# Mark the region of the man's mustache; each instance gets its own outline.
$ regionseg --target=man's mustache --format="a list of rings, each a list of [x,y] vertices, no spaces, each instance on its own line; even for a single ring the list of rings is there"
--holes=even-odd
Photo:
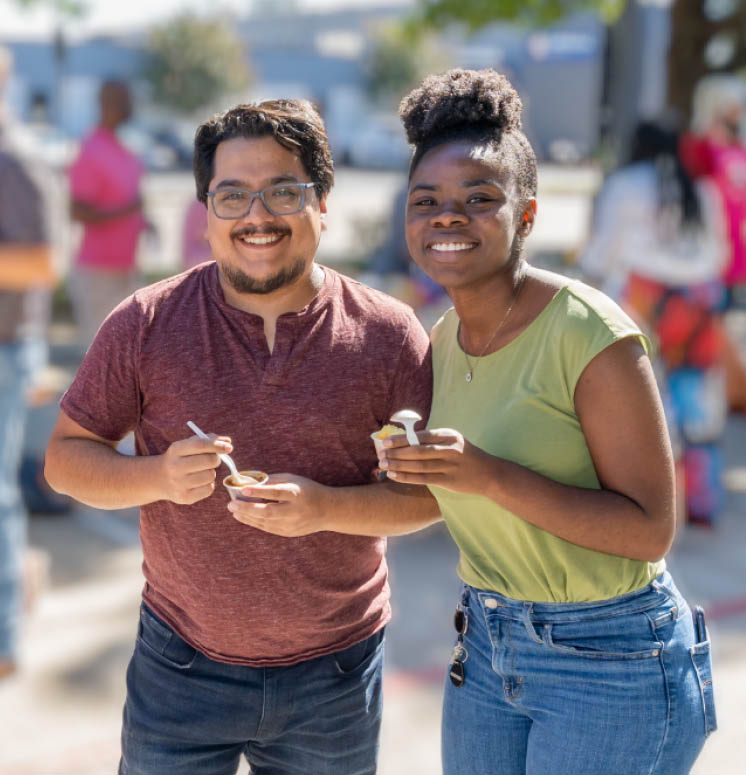
[[[291,233],[289,229],[283,229],[275,227],[263,227],[259,228],[243,227],[231,233],[231,237],[234,239],[246,237],[267,236],[285,236]]]

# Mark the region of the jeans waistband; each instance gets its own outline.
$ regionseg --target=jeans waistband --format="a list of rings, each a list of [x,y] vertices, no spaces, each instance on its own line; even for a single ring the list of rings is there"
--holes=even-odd
[[[605,618],[649,610],[657,607],[670,600],[673,605],[681,608],[686,604],[668,572],[663,573],[644,587],[621,596],[604,600],[587,602],[557,603],[536,602],[513,599],[492,591],[475,588],[465,583],[462,594],[462,604],[467,607],[480,606],[488,615],[519,620],[525,620],[528,615],[535,624],[590,620],[598,618]]]

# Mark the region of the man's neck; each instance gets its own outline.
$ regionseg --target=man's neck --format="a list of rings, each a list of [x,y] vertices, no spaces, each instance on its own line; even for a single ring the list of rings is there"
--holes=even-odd
[[[264,330],[270,352],[273,348],[276,322],[281,315],[302,310],[317,296],[323,285],[325,276],[324,270],[313,262],[307,271],[296,282],[266,294],[255,294],[239,293],[224,277],[218,267],[219,280],[226,302],[231,306],[246,312],[262,317],[264,321]]]

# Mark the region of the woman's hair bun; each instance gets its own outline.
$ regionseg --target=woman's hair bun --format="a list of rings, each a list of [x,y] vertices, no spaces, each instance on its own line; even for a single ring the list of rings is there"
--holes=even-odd
[[[520,98],[506,77],[491,69],[479,70],[452,69],[441,74],[427,76],[422,83],[402,100],[399,111],[409,143],[417,145],[432,137],[443,134],[452,128],[489,127],[505,131],[520,130],[522,105]]]

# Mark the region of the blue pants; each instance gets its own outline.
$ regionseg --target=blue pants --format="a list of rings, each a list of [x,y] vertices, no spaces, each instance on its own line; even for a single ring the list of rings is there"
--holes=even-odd
[[[26,411],[26,394],[35,371],[43,365],[46,355],[46,346],[40,340],[14,343],[0,343],[0,660],[16,660],[21,610],[21,582],[23,557],[26,541],[26,525],[27,517],[22,500],[18,477],[23,448]]]
[[[709,640],[696,638],[690,609],[666,572],[649,586],[621,597],[596,603],[552,604],[519,601],[466,586],[462,603],[468,622],[463,644],[467,651],[464,686],[446,685],[442,736],[444,775],[684,775],[689,772],[709,733],[716,728],[712,688]]]
[[[253,668],[216,662],[197,652],[143,605],[135,651],[127,672],[127,696],[124,713],[120,775],[234,775],[242,753],[247,757],[254,775],[375,775],[382,704],[383,631],[341,652],[307,661],[291,667]]]

